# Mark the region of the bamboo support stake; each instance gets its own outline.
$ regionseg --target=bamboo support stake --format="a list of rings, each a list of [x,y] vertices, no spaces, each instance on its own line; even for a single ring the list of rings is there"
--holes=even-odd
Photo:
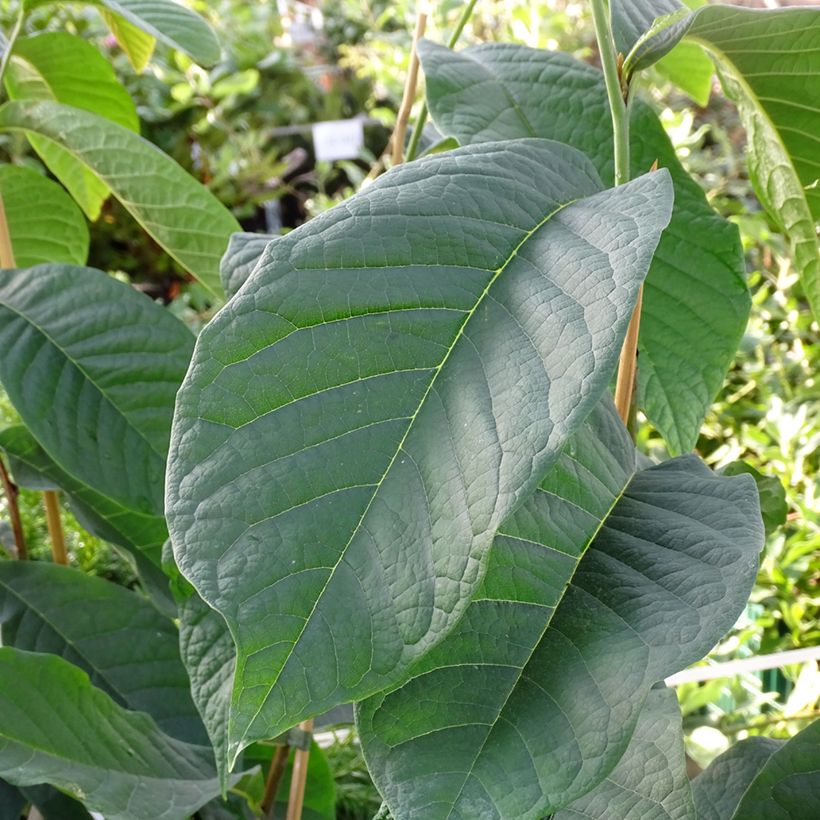
[[[301,820],[310,750],[309,744],[306,749],[297,748],[295,752],[286,820]],[[299,728],[305,732],[312,733],[313,725],[313,719],[299,723]]]
[[[263,818],[273,818],[276,796],[287,762],[290,750],[290,746],[286,743],[277,747],[274,753],[265,783],[265,790],[261,806]]]
[[[426,29],[427,16],[426,12],[418,12],[411,51],[409,68],[405,83],[402,100],[397,117],[396,126],[392,136],[392,165],[398,165],[403,162],[404,154],[404,142],[408,124],[416,93],[419,69],[419,60],[417,50],[417,46]]]
[[[60,517],[59,502],[56,491],[44,491],[44,497],[47,522],[51,543],[52,553],[55,563],[68,564],[64,536]],[[12,268],[16,267],[9,229],[2,198],[0,195],[0,268]]]

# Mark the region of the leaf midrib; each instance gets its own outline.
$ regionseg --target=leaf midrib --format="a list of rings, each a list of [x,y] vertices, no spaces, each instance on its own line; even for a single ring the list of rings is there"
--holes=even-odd
[[[275,677],[262,698],[259,706],[253,716],[246,723],[246,729],[241,739],[233,743],[237,747],[233,753],[233,763],[241,750],[238,745],[247,735],[250,728],[260,715],[270,695],[288,664],[295,650],[324,597],[327,590],[351,543],[358,533],[385,479],[391,470],[414,426],[415,421],[425,404],[438,378],[462,336],[466,327],[486,298],[495,283],[513,261],[523,245],[558,213],[578,200],[571,200],[561,204],[549,213],[533,227],[525,233],[504,262],[494,273],[471,309],[465,312],[465,316],[442,360],[434,370],[433,375],[415,410],[408,420],[406,429],[381,477],[375,485],[372,494],[320,592],[316,597],[314,604],[299,633],[295,638]],[[229,738],[235,718],[231,715],[229,733]],[[235,677],[235,686],[239,686],[239,676]]]

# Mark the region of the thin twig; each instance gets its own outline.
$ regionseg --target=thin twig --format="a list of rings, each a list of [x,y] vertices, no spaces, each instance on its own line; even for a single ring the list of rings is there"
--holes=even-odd
[[[17,487],[12,481],[2,458],[0,458],[0,478],[7,501],[8,508],[15,545],[17,558],[21,560],[26,560],[28,556],[27,550],[18,503],[18,497],[19,491]]]
[[[265,789],[263,799],[261,803],[262,815],[265,818],[272,818],[275,805],[277,792],[285,770],[290,750],[289,744],[285,743],[283,745],[277,746],[272,758],[265,784]]]
[[[24,22],[27,8],[26,3],[20,0],[19,6],[18,15],[6,41],[6,48],[0,61],[0,88],[2,88],[2,84],[8,64],[12,54],[16,40],[21,32]]]
[[[417,155],[420,139],[425,126],[428,114],[428,107],[425,100],[420,110],[414,125],[407,151],[407,161],[412,161]],[[464,9],[447,43],[447,48],[453,49],[471,16],[477,1],[478,0],[469,0]]]
[[[418,12],[411,50],[409,69],[405,83],[402,100],[397,117],[396,126],[392,136],[392,162],[394,166],[402,163],[404,154],[404,141],[412,107],[415,99],[419,69],[419,62],[417,50],[418,43],[423,35],[426,26],[427,16],[426,12]]]
[[[47,525],[50,537],[53,559],[55,563],[60,564],[67,565],[68,561],[60,513],[59,499],[56,491],[44,491],[43,495],[44,497]]]
[[[306,749],[296,748],[294,759],[286,820],[301,820],[310,750],[310,744]],[[299,723],[299,728],[305,732],[312,733],[313,725],[313,719]]]

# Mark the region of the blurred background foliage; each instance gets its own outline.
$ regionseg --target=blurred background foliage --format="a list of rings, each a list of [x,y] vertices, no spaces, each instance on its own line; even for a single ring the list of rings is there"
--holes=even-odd
[[[348,196],[365,182],[388,144],[406,75],[416,3],[405,0],[328,0],[311,4],[286,0],[188,0],[190,5],[210,20],[223,44],[223,60],[210,71],[161,46],[145,71],[137,75],[93,9],[67,4],[33,14],[33,29],[71,31],[93,41],[110,60],[137,104],[143,135],[169,153],[231,208],[246,230],[278,233],[295,227]],[[744,135],[735,110],[714,85],[707,105],[698,104],[656,71],[641,93],[652,98],[682,161],[702,186],[716,209],[739,226],[744,245],[753,310],[740,350],[701,432],[697,450],[715,469],[753,469],[771,480],[765,490],[772,506],[771,525],[757,583],[747,609],[734,629],[704,663],[817,645],[820,637],[820,392],[814,367],[818,360],[818,332],[789,261],[787,244],[754,200],[743,162]],[[820,713],[820,675],[815,662],[777,670],[679,687],[690,756],[702,766],[731,743],[750,734],[790,737]],[[203,292],[141,230],[112,198],[92,228],[91,265],[125,277],[196,326],[206,302]],[[563,0],[480,0],[460,42],[512,41],[539,48],[564,50],[594,64],[596,57],[588,3]],[[336,782],[337,817],[370,817],[378,804],[356,743],[348,736],[326,747]],[[311,122],[366,116],[365,147],[356,161],[316,162],[312,149]],[[129,564],[104,543],[84,532],[67,510],[64,519],[71,561],[86,570],[129,585],[135,581]],[[33,557],[45,557],[49,551],[40,494],[22,491],[20,501],[25,533]],[[461,0],[442,0],[431,9],[426,36],[444,42],[462,9]],[[1,159],[45,171],[21,136],[0,136]],[[652,457],[666,457],[661,440],[645,423],[640,429],[639,446]],[[0,503],[0,547],[10,548],[11,535],[3,499]],[[0,25],[7,31],[16,12],[16,2],[0,2]],[[14,410],[0,395],[0,423],[14,421]]]

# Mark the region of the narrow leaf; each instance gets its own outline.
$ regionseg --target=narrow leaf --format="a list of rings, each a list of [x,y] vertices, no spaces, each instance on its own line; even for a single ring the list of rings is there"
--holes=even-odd
[[[738,231],[710,208],[700,187],[683,169],[655,113],[638,99],[631,106],[631,148],[633,176],[646,172],[655,160],[670,171],[675,187],[675,204],[671,221],[654,256],[645,287],[639,345],[638,403],[654,426],[662,433],[672,453],[688,452],[694,446],[704,416],[723,380],[746,324],[750,304]],[[587,154],[607,184],[613,181],[612,131],[602,72],[562,54],[509,45],[484,45],[457,52],[423,41],[420,46],[431,113],[441,132],[457,137],[462,144],[534,136],[551,138],[572,145]]]
[[[564,457],[572,460],[586,435],[588,454],[548,475],[538,494],[505,524],[495,541],[484,586],[454,633],[411,671],[412,679],[401,688],[360,703],[357,719],[369,770],[395,815],[404,818],[488,817],[537,820],[576,801],[607,777],[627,747],[646,695],[654,683],[705,655],[741,613],[755,578],[762,533],[754,484],[748,477],[718,477],[690,455],[638,472],[623,492],[627,464],[611,432],[591,417],[592,429],[578,435]],[[621,497],[608,513],[603,493]],[[598,532],[586,553],[585,545],[598,526]]]
[[[183,820],[219,792],[210,748],[188,744],[163,734],[148,715],[123,709],[102,691],[92,686],[86,673],[56,655],[30,653],[9,647],[0,647],[0,776],[17,786],[28,786],[48,782],[72,794],[90,809],[103,813],[107,820]]]
[[[665,687],[650,690],[627,749],[613,771],[592,791],[554,815],[553,820],[587,820],[617,818],[621,820],[695,820],[695,811],[690,784],[686,771],[683,736],[680,711],[675,693]]]
[[[0,271],[0,346],[8,353],[0,359],[0,380],[23,421],[52,460],[67,474],[130,510],[154,516],[163,514],[162,485],[174,397],[191,355],[193,336],[183,323],[139,292],[99,271],[63,265],[43,265],[31,269]]]
[[[0,565],[0,635],[3,645],[23,650],[56,654],[87,672],[93,684],[109,694],[121,706],[150,714],[165,733],[192,743],[207,743],[207,736],[191,697],[188,677],[180,659],[178,631],[172,622],[163,616],[144,598],[116,584],[53,563],[5,562]]]
[[[218,297],[222,292],[219,276],[219,262],[231,234],[238,230],[238,224],[228,210],[205,188],[158,148],[127,129],[96,115],[53,102],[16,102],[8,102],[0,108],[0,130],[22,131],[40,135],[59,145],[96,174],[151,236],[175,259]]]
[[[531,140],[461,149],[403,166],[343,204],[271,244],[252,278],[201,334],[188,376],[178,396],[165,504],[178,565],[206,601],[226,618],[238,648],[230,755],[252,741],[274,736],[303,719],[386,687],[455,625],[480,577],[494,532],[512,507],[532,492],[536,481],[597,400],[609,380],[637,291],[669,214],[671,193],[667,174],[653,174],[602,194],[592,166],[578,151],[548,141]]]
[[[139,122],[134,104],[107,61],[94,46],[84,40],[63,32],[48,32],[40,35],[17,40],[4,82],[11,99],[54,101],[97,114],[135,132],[139,132]],[[98,218],[102,204],[110,193],[108,187],[76,158],[61,145],[34,134],[27,134],[29,140],[46,165],[65,186],[92,222]],[[39,261],[66,261],[59,258]]]
[[[76,205],[60,186],[31,168],[4,164],[0,168],[0,190],[16,262],[19,266],[27,267],[46,262],[59,262],[84,265],[88,254],[89,234],[85,219]]]

